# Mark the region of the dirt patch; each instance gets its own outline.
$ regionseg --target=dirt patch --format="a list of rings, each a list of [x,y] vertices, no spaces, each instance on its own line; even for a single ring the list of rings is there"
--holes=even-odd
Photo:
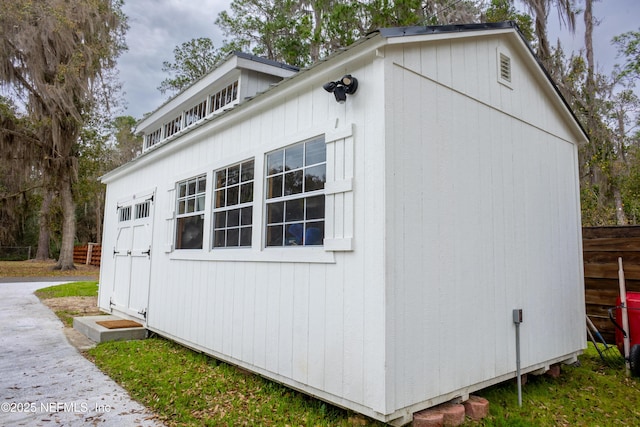
[[[87,296],[73,296],[69,297],[51,298],[42,300],[42,302],[54,311],[62,311],[75,312],[87,316],[101,314],[101,312],[98,308],[97,303],[97,297]]]
[[[61,320],[67,327],[73,327],[73,317],[100,315],[104,313],[99,310],[97,306],[97,296],[72,296],[70,297],[65,297],[42,299],[41,302],[49,307]]]

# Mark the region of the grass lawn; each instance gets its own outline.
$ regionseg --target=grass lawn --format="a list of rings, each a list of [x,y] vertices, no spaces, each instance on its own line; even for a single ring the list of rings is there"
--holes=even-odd
[[[155,337],[143,341],[109,342],[100,344],[86,353],[87,357],[108,375],[119,383],[137,400],[152,410],[169,426],[240,425],[281,426],[289,425],[324,426],[378,426],[382,424],[328,404],[159,337]],[[581,356],[579,366],[562,366],[562,375],[558,378],[529,375],[523,390],[523,407],[518,407],[515,381],[509,381],[474,393],[490,401],[490,416],[479,422],[467,421],[467,426],[638,426],[640,418],[640,379],[626,377],[621,358],[614,347],[610,354],[615,357],[604,364],[590,343],[585,353]],[[40,290],[47,295],[58,295],[68,299],[70,294],[77,295],[94,292],[90,281]]]
[[[56,298],[76,296],[88,296],[92,297],[97,296],[98,290],[98,281],[82,281],[80,282],[75,282],[43,288],[36,291],[35,294],[41,299]]]
[[[259,425],[270,426],[293,425],[332,426],[363,425],[382,425],[299,393],[163,339],[154,338],[143,341],[104,343],[89,351],[89,356],[97,366],[127,389],[134,398],[153,410],[169,425]],[[626,378],[620,359],[617,367],[613,368],[603,363],[591,345],[580,359],[580,366],[562,366],[562,376],[556,379],[546,376],[529,376],[523,390],[523,406],[518,408],[516,384],[511,381],[474,393],[490,400],[490,417],[478,422],[468,421],[465,426],[637,426],[640,419],[640,384],[637,378]]]

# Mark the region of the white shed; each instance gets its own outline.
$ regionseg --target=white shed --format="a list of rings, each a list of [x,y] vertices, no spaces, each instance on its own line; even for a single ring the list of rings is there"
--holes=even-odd
[[[521,372],[542,372],[554,363],[573,362],[586,346],[578,172],[578,145],[586,140],[585,133],[513,23],[380,29],[354,45],[305,70],[238,53],[144,119],[137,129],[145,135],[144,152],[136,159],[102,177],[107,189],[99,299],[102,310],[142,321],[151,331],[329,402],[396,425],[409,422],[413,413],[516,376],[514,309],[522,309]]]

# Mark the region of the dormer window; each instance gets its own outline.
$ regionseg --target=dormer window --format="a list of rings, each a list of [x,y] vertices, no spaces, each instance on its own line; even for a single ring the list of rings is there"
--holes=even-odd
[[[146,117],[138,124],[137,130],[144,134],[143,153],[191,131],[216,115],[232,108],[259,93],[266,91],[273,85],[298,72],[298,68],[252,55],[234,51],[227,60],[170,100],[157,110]]]
[[[227,105],[230,104],[238,99],[238,81],[236,81],[219,91],[213,94],[211,98],[211,104],[210,113],[216,112],[222,109]]]
[[[208,101],[204,100],[190,109],[185,112],[185,126],[189,126],[194,123],[204,118],[206,114],[206,105]]]
[[[158,143],[161,139],[161,128],[156,129],[156,130],[145,136],[144,147],[145,150],[148,149]]]
[[[180,115],[164,125],[165,130],[164,135],[165,139],[171,136],[181,130],[182,119],[182,115]]]

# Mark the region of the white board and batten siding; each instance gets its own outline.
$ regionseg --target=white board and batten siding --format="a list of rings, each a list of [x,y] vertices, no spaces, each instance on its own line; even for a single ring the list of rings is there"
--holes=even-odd
[[[552,91],[513,31],[495,35],[490,31],[470,37],[412,39],[404,43],[378,35],[294,77],[220,117],[194,129],[107,176],[107,207],[153,189],[154,201],[146,326],[152,331],[335,404],[396,425],[408,422],[413,412],[514,376],[515,354],[512,309],[523,308],[522,341],[523,368],[529,371],[575,357],[584,346],[584,314],[577,176],[577,143],[580,138]],[[265,248],[265,158],[269,152],[322,135],[326,145],[325,232],[323,247]],[[252,247],[235,249],[211,249],[213,172],[248,159],[255,159]],[[204,250],[175,250],[176,183],[203,174],[207,177]],[[321,85],[349,73],[359,79],[358,92],[339,105]],[[116,261],[103,250],[100,307],[110,311]],[[499,83],[496,56],[499,48],[510,53],[513,79],[510,86]],[[116,245],[113,230],[118,227],[117,211],[108,207],[105,214],[104,248]]]
[[[576,135],[571,135],[548,100],[550,93],[531,83],[540,77],[533,73],[510,40],[497,37],[480,37],[475,40],[458,39],[387,49],[387,68],[394,83],[388,87],[387,158],[387,312],[390,332],[388,340],[394,350],[390,355],[394,392],[389,394],[391,407],[409,407],[427,396],[433,397],[476,387],[513,373],[516,357],[512,309],[523,308],[522,341],[522,366],[532,370],[549,361],[571,359],[584,345],[584,302],[581,251]],[[512,82],[510,88],[499,82],[495,51],[511,52]]]

